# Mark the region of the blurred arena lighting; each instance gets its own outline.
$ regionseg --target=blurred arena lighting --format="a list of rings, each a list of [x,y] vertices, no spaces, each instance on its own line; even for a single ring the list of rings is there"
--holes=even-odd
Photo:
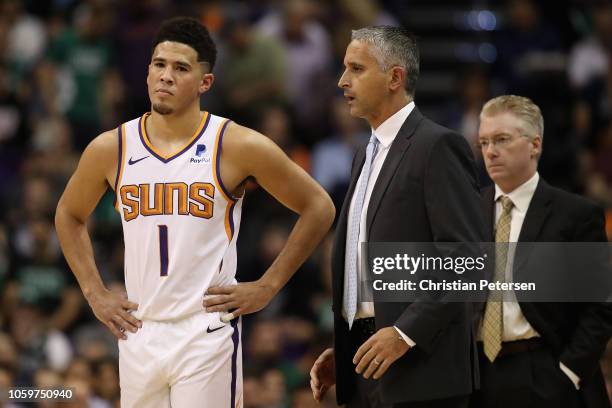
[[[497,55],[497,51],[494,45],[485,41],[478,46],[478,53],[481,60],[486,63],[493,63],[496,59]]]
[[[495,62],[497,55],[497,50],[495,46],[488,42],[461,42],[456,45],[454,52],[456,58],[463,62],[483,62],[489,64]]]
[[[455,16],[455,25],[459,28],[464,30],[481,31],[494,31],[497,27],[497,18],[494,12],[487,10],[471,10],[471,11],[460,13]]]

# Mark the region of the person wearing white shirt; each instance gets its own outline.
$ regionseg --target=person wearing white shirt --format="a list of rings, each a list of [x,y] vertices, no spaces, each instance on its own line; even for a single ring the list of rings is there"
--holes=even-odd
[[[577,303],[536,303],[518,302],[512,292],[504,301],[497,316],[487,311],[492,301],[484,305],[478,330],[481,389],[473,395],[471,406],[475,408],[496,407],[571,407],[608,408],[610,404],[604,389],[598,361],[612,332],[612,311],[609,306]],[[480,114],[479,143],[488,173],[495,184],[483,191],[482,196],[487,234],[496,238],[497,246],[504,242],[606,242],[603,211],[593,204],[580,197],[549,186],[537,172],[538,161],[542,153],[544,122],[540,109],[528,98],[512,95],[504,95],[492,99],[485,104]],[[509,245],[504,274],[506,281],[512,281],[515,246]],[[504,223],[509,224],[509,235],[501,240],[498,232]],[[572,231],[570,240],[566,231]]]
[[[419,73],[418,50],[414,37],[400,27],[378,26],[354,30],[344,58],[345,70],[339,81],[352,116],[366,119],[372,131],[369,143],[358,150],[352,165],[350,186],[339,216],[332,258],[332,275],[334,322],[334,347],[324,351],[311,369],[311,386],[314,398],[319,401],[335,383],[337,402],[351,408],[435,408],[465,408],[476,382],[475,335],[473,335],[471,310],[466,303],[420,302],[403,302],[385,303],[372,297],[367,283],[366,254],[362,253],[365,243],[386,242],[483,242],[484,236],[475,164],[470,147],[464,137],[433,122],[421,114],[414,101],[416,81]]]

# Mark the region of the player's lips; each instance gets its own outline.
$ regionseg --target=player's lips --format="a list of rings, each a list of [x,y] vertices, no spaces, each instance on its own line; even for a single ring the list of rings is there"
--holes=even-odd
[[[349,104],[356,99],[355,98],[353,95],[348,94],[344,94],[344,97]]]
[[[155,92],[159,94],[169,95],[173,95],[169,90],[165,89],[157,89]]]

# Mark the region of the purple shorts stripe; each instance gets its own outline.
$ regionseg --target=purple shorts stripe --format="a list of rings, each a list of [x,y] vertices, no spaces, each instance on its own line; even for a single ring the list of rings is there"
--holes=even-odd
[[[232,336],[233,345],[234,345],[231,364],[232,375],[231,380],[231,404],[230,408],[235,408],[236,393],[237,371],[237,366],[238,348],[240,339],[238,327],[238,324],[240,317],[238,317],[231,321],[231,324],[234,329]]]

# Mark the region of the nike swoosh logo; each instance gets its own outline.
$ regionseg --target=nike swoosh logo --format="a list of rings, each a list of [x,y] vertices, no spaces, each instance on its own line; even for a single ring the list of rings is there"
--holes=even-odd
[[[211,329],[209,325],[209,327],[207,327],[207,333],[211,333],[219,330],[225,327],[225,324],[224,326],[216,327],[218,328]]]
[[[133,160],[131,156],[129,160],[128,159],[128,164],[131,165],[135,164],[149,157],[150,156],[146,156],[141,158],[140,159],[134,160]]]

